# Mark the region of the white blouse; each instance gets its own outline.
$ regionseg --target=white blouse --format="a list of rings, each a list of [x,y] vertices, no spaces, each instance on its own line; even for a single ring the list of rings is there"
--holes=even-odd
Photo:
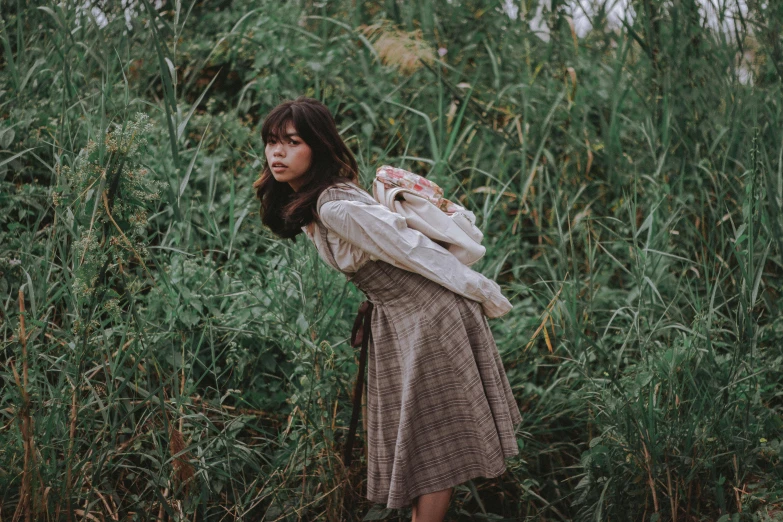
[[[320,218],[327,230],[325,236],[338,267],[330,264],[316,221],[302,229],[315,245],[320,257],[329,265],[342,272],[350,274],[356,272],[365,263],[372,260],[381,260],[405,270],[418,273],[458,294],[481,303],[485,314],[491,318],[502,316],[512,309],[511,303],[502,295],[500,287],[495,282],[460,262],[453,254],[417,230],[409,228],[403,216],[380,204],[368,204],[364,202],[351,200],[335,200],[322,203],[320,210]]]

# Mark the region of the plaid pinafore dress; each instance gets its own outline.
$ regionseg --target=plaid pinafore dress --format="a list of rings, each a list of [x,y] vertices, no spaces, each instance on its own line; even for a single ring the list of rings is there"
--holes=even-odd
[[[390,508],[407,507],[419,495],[442,490],[478,477],[495,478],[506,470],[504,459],[519,454],[514,429],[522,420],[488,323],[479,303],[459,295],[419,274],[402,269],[380,260],[365,262],[356,273],[344,275],[373,303],[368,359],[367,400],[367,498]],[[350,199],[378,205],[367,193],[333,185],[323,191],[317,203],[318,211],[323,203],[337,199]],[[338,267],[326,240],[327,229],[319,223],[318,228],[326,252],[318,253],[334,267]]]

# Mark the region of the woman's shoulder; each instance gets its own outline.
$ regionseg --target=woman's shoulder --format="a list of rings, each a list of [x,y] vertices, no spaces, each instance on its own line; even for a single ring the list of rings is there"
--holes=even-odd
[[[347,180],[339,182],[328,187],[322,191],[318,198],[317,205],[319,212],[322,205],[328,202],[342,200],[355,201],[359,201],[372,204],[376,202],[372,196],[365,190],[357,184],[351,181]]]

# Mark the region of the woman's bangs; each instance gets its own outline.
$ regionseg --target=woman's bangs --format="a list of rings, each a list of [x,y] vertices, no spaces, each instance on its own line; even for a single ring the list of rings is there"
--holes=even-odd
[[[286,128],[289,122],[293,124],[294,120],[292,112],[290,108],[269,115],[263,124],[261,133],[262,135],[262,140],[266,143],[271,139],[278,139],[285,134]]]

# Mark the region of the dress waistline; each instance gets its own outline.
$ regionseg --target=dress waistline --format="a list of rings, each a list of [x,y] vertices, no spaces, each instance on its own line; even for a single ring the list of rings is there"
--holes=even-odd
[[[369,301],[376,305],[389,305],[398,300],[410,299],[410,295],[406,290],[406,285],[402,284],[403,280],[413,277],[424,277],[418,274],[397,267],[381,260],[372,260],[365,263],[354,273],[346,276],[348,281],[352,282],[359,290],[363,292]]]

